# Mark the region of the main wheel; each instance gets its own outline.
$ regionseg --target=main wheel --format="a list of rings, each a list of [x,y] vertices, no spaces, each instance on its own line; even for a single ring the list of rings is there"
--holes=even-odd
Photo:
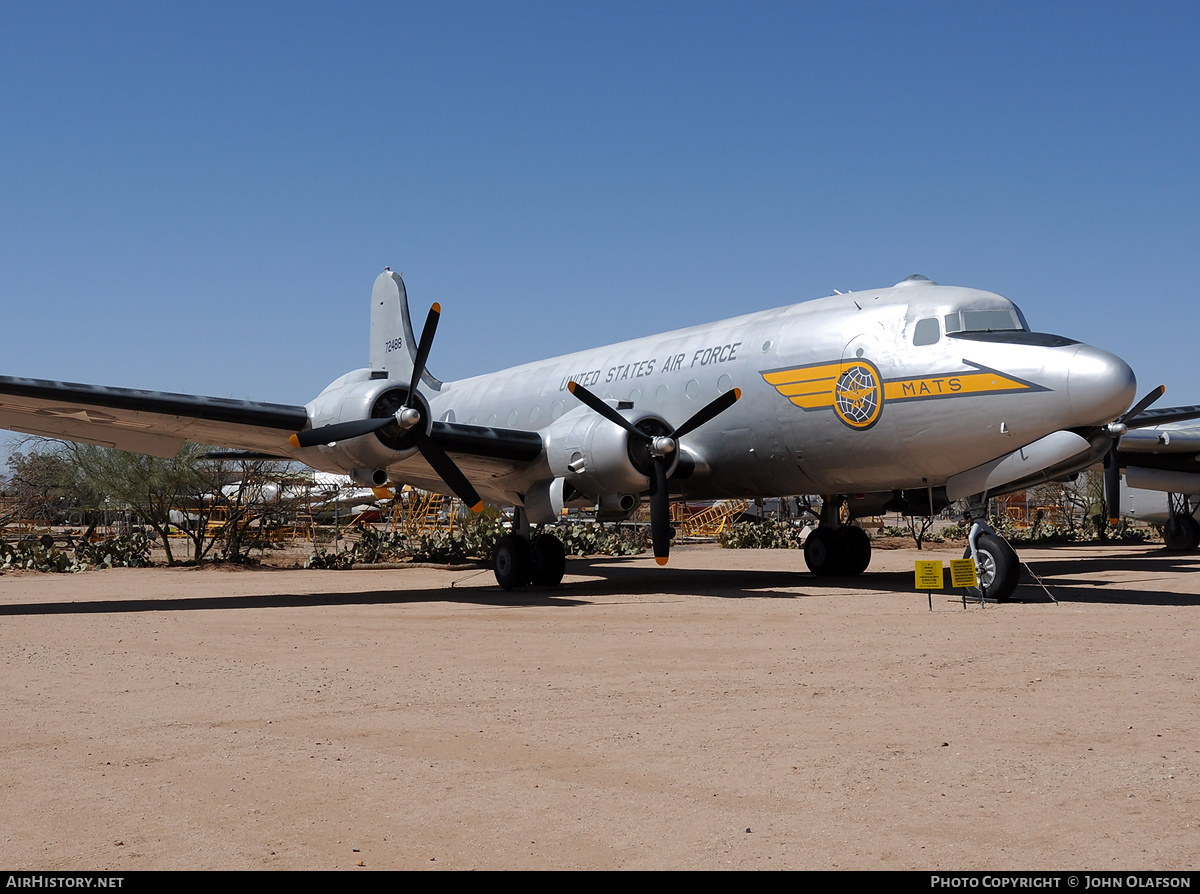
[[[979,536],[976,542],[978,557],[977,569],[979,586],[968,588],[968,594],[977,597],[981,596],[1001,602],[1007,601],[1015,590],[1019,582],[1021,571],[1020,561],[1012,547],[1002,538],[995,534],[985,533]],[[970,547],[964,552],[964,558],[970,558]]]
[[[534,586],[557,586],[561,581],[565,572],[565,552],[562,542],[554,535],[543,533],[536,538],[532,545],[531,558],[531,581]]]
[[[1195,550],[1200,543],[1200,524],[1193,516],[1175,515],[1169,519],[1163,530],[1164,543],[1167,549],[1171,551],[1185,552]]]
[[[830,528],[818,527],[809,534],[804,545],[804,553],[806,564],[814,574],[824,577],[840,575],[846,572],[846,540],[839,533]]]
[[[853,525],[847,525],[841,529],[846,559],[845,573],[852,576],[860,575],[865,571],[870,562],[872,549],[870,539],[865,530]]]
[[[532,560],[530,545],[526,539],[516,534],[507,534],[496,543],[494,555],[494,571],[497,582],[503,589],[508,590],[527,585],[530,581]]]

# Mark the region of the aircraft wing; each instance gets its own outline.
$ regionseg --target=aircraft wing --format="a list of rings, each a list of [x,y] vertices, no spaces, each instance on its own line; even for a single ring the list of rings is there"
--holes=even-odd
[[[1180,407],[1156,411],[1147,411],[1137,417],[1138,428],[1129,431],[1121,437],[1118,446],[1119,463],[1121,467],[1134,467],[1164,471],[1200,473],[1200,423],[1188,424],[1184,421],[1200,417],[1200,407]]]
[[[305,407],[210,397],[0,376],[0,427],[32,435],[75,441],[164,457],[174,457],[183,441],[265,453],[282,457],[292,454],[287,438],[309,424]]]
[[[1131,429],[1153,426],[1164,426],[1200,418],[1200,406],[1192,405],[1166,408],[1141,410],[1133,419],[1129,421]]]

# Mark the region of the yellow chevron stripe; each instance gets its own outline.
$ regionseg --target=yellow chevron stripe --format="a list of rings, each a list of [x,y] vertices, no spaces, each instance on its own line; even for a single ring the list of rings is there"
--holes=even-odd
[[[917,377],[883,383],[883,401],[922,399],[994,392],[1028,391],[1031,385],[991,371],[980,371],[955,374]],[[841,361],[762,373],[764,380],[795,405],[807,410],[826,408],[834,405],[836,384],[843,371],[857,362],[853,358]],[[850,398],[857,397],[853,392],[846,392]]]
[[[885,400],[895,400],[944,397],[957,395],[1009,391],[1027,390],[1030,385],[992,372],[977,372],[964,374],[923,377],[887,382],[884,387]]]

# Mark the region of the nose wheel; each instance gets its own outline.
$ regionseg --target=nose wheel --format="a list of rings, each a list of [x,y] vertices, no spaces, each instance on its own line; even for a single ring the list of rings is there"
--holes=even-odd
[[[967,588],[967,596],[1005,602],[1011,597],[1020,580],[1021,566],[1019,558],[1007,541],[993,533],[980,533],[976,539],[976,561],[979,586]],[[964,558],[971,558],[971,550],[969,546],[964,553]]]

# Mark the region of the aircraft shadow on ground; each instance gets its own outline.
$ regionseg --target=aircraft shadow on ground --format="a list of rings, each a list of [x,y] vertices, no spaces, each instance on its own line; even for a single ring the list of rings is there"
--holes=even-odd
[[[850,590],[912,592],[911,575],[892,573],[871,574],[857,579],[821,579],[805,571],[769,570],[658,569],[630,558],[589,557],[568,559],[566,582],[556,587],[533,587],[507,592],[494,585],[490,570],[447,571],[447,586],[412,589],[404,588],[404,570],[396,571],[396,588],[349,592],[321,592],[319,585],[323,575],[355,572],[313,571],[313,593],[188,597],[120,598],[0,605],[0,616],[20,616],[156,612],[379,605],[437,602],[513,608],[531,606],[574,607],[594,604],[595,597],[619,597],[634,594],[728,598],[803,598]],[[571,580],[582,575],[586,580]]]
[[[321,576],[355,572],[313,571],[313,593],[187,597],[123,598],[0,605],[0,616],[58,615],[383,605],[437,602],[510,608],[537,606],[570,608],[594,604],[595,597],[615,597],[643,594],[681,597],[794,599],[860,593],[892,593],[920,598],[925,592],[915,590],[912,571],[869,572],[858,578],[819,578],[803,569],[803,559],[795,570],[653,568],[637,558],[586,557],[568,559],[566,581],[558,587],[533,587],[506,593],[492,582],[490,570],[448,571],[447,586],[404,589],[404,571],[397,571],[396,588],[343,592],[320,592]],[[1200,604],[1200,595],[1173,593],[1137,586],[1145,581],[1112,581],[1086,576],[1115,572],[1139,574],[1188,574],[1200,571],[1200,555],[1134,548],[1126,553],[1082,556],[1078,544],[1061,548],[1070,555],[1022,558],[1057,601],[1172,606]],[[1045,602],[1051,600],[1044,589],[1026,573],[1013,598],[1017,602]],[[952,597],[962,591],[945,589],[934,594]]]
[[[1176,553],[1160,547],[1134,545],[1115,553],[1109,548],[1104,554],[1088,555],[1089,544],[1068,544],[1059,547],[1039,548],[1051,553],[1060,552],[1065,554],[1034,557],[1019,552],[1025,567],[1035,573],[1058,601],[1140,605],[1179,606],[1200,604],[1200,594],[1165,592],[1142,580],[1105,580],[1100,575],[1115,573],[1139,575],[1189,575],[1200,573],[1200,553]],[[1045,592],[1025,573],[1015,599],[1047,599]]]

